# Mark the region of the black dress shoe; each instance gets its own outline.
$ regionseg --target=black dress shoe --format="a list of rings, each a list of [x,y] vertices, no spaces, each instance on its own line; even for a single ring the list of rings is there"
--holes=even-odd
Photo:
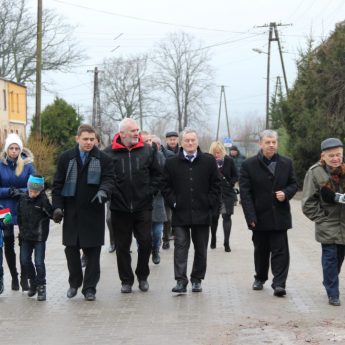
[[[132,293],[132,286],[129,284],[122,284],[121,289],[121,293]]]
[[[224,244],[224,248],[225,252],[231,252],[231,248],[230,248],[229,244]]]
[[[12,279],[11,288],[13,291],[18,291],[19,289],[19,282],[17,277]]]
[[[341,304],[341,303],[338,297],[329,297],[329,304],[333,306],[340,306]]]
[[[148,280],[140,280],[139,283],[139,289],[143,292],[147,292],[149,289],[149,285],[147,281]]]
[[[187,291],[186,286],[186,285],[181,282],[177,281],[177,282],[176,286],[172,288],[172,292],[179,293],[183,293]]]
[[[192,292],[202,292],[202,289],[201,282],[192,282]]]
[[[95,293],[91,290],[87,290],[84,295],[85,300],[90,301],[94,301],[96,298]]]
[[[286,295],[286,291],[285,288],[277,286],[277,287],[274,288],[274,296],[281,297],[282,297]]]
[[[265,284],[261,281],[256,279],[255,280],[252,286],[253,290],[262,290],[263,288],[263,284]]]
[[[76,296],[78,289],[79,288],[70,287],[67,291],[67,296],[68,298],[72,298]]]

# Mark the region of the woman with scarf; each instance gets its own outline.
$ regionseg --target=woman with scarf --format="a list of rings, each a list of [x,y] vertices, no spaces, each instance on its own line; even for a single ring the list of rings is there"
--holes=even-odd
[[[221,203],[216,213],[212,215],[211,234],[211,249],[216,249],[216,234],[218,225],[219,215],[222,214],[224,235],[224,248],[227,253],[231,251],[229,242],[232,223],[231,216],[233,214],[234,204],[237,199],[236,194],[234,191],[234,186],[238,179],[238,175],[236,169],[233,159],[226,155],[226,151],[224,146],[221,142],[217,141],[211,144],[209,152],[211,154],[215,157],[220,175],[222,180],[221,185]]]
[[[321,243],[322,254],[323,284],[326,290],[328,297],[328,304],[335,306],[340,306],[339,293],[339,275],[344,258],[345,248],[345,202],[344,198],[345,186],[345,165],[343,162],[343,144],[338,138],[328,138],[321,143],[321,158],[319,162],[310,167],[305,177],[303,188],[302,211],[311,220],[315,222],[315,237],[317,241]]]
[[[22,192],[26,192],[28,179],[31,174],[35,174],[35,170],[33,166],[33,154],[27,148],[23,148],[23,144],[18,135],[12,133],[7,136],[3,151],[0,158],[0,203],[6,208],[10,208],[13,220],[4,228],[4,247],[5,257],[11,274],[12,280],[11,288],[16,291],[19,290],[18,271],[17,273],[15,246],[14,227],[17,223],[17,214],[16,212],[17,200],[11,197],[13,188]],[[23,291],[28,291],[28,285],[27,276],[21,265],[21,279],[20,281]]]

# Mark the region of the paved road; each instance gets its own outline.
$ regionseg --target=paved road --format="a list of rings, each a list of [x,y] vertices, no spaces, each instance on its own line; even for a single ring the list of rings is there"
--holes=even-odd
[[[28,298],[25,293],[11,291],[8,269],[5,264],[5,291],[0,297],[0,344],[12,345],[16,344],[35,345],[103,344],[158,345],[182,344],[186,345],[257,344],[345,344],[345,298],[341,307],[329,307],[321,279],[320,248],[314,239],[313,225],[301,213],[299,200],[292,200],[294,227],[290,232],[291,267],[287,287],[287,296],[283,298],[274,297],[268,281],[263,291],[251,291],[253,276],[253,250],[249,231],[245,227],[241,206],[235,208],[231,241],[232,253],[225,253],[222,247],[222,238],[220,230],[216,249],[208,252],[208,270],[202,293],[190,293],[176,296],[170,292],[173,285],[173,250],[162,251],[162,261],[160,265],[151,265],[150,290],[146,293],[140,292],[135,284],[133,294],[121,294],[116,267],[116,255],[107,253],[107,247],[103,248],[101,259],[102,273],[95,302],[86,302],[80,293],[72,300],[66,299],[67,281],[67,271],[61,239],[60,225],[53,225],[47,244],[47,302],[38,302],[33,298]],[[344,275],[341,273],[341,294],[345,289]],[[133,256],[135,262],[135,247]]]

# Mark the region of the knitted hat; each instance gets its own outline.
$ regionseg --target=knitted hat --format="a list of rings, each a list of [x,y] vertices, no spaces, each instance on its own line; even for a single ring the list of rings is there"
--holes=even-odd
[[[8,149],[10,145],[15,144],[17,144],[19,147],[21,152],[23,149],[23,145],[22,141],[18,135],[14,133],[10,133],[7,137],[5,141],[4,151],[7,152]]]
[[[328,138],[321,142],[321,151],[324,151],[330,149],[339,147],[343,147],[343,144],[340,139],[336,138]]]
[[[45,181],[43,176],[37,175],[30,175],[30,176],[27,183],[28,190],[41,191],[44,189],[44,183]]]

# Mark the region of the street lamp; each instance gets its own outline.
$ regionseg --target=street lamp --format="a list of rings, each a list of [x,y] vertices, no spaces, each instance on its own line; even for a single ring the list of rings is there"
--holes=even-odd
[[[265,54],[268,56],[267,61],[267,71],[266,90],[266,129],[269,129],[270,125],[269,124],[269,102],[270,82],[270,56],[271,46],[269,43],[268,47],[268,51],[267,53],[258,48],[253,48],[252,50],[260,54]]]

